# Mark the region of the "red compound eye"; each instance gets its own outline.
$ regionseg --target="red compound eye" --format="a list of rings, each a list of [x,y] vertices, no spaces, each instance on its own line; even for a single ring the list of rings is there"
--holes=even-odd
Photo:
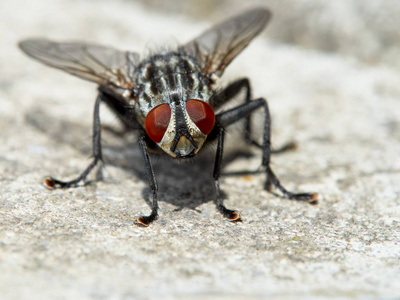
[[[153,108],[147,115],[145,121],[145,128],[148,135],[154,142],[159,143],[162,139],[168,127],[171,116],[171,110],[168,104],[164,103]]]
[[[189,99],[186,104],[186,108],[189,115],[198,128],[207,136],[212,130],[214,126],[215,121],[215,117],[214,112],[210,105],[203,101],[195,99]]]

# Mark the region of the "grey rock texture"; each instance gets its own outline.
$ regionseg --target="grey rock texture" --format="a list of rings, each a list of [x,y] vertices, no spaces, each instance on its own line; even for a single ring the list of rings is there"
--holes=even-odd
[[[162,1],[139,2],[129,1],[15,1],[1,4],[0,17],[0,293],[2,299],[253,299],[400,298],[400,121],[399,6],[397,1],[266,1],[249,1],[245,7],[260,4],[271,7],[275,14],[269,28],[240,55],[227,70],[221,85],[244,75],[252,79],[254,97],[265,97],[269,100],[273,121],[273,141],[276,148],[290,141],[297,141],[298,150],[273,156],[273,168],[287,188],[298,191],[314,191],[319,193],[319,204],[315,206],[284,199],[263,190],[264,175],[224,176],[221,185],[225,193],[227,206],[241,211],[243,222],[230,224],[215,210],[212,177],[213,151],[188,164],[179,164],[154,158],[156,175],[160,185],[160,218],[146,229],[133,224],[136,215],[149,212],[143,165],[133,134],[121,139],[106,131],[104,138],[104,150],[107,163],[102,180],[76,189],[48,191],[40,185],[42,177],[49,174],[62,178],[74,178],[89,162],[92,109],[96,93],[96,86],[39,64],[24,56],[15,45],[25,37],[45,37],[57,40],[83,40],[137,51],[144,55],[166,44],[172,46],[191,39],[214,22],[243,10],[245,6],[239,1]],[[228,135],[225,173],[257,169],[262,161],[259,151],[238,146],[239,125]],[[116,128],[119,124],[115,117],[106,112],[101,116],[106,125]],[[250,151],[251,156],[235,155],[237,149]]]

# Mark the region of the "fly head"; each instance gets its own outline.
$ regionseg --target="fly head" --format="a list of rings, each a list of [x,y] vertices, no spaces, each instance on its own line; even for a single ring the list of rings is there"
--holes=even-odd
[[[197,154],[203,145],[208,135],[213,129],[215,121],[215,115],[213,110],[207,102],[197,99],[191,99],[187,100],[161,104],[153,108],[147,115],[145,119],[145,128],[148,135],[160,148],[173,157],[184,158],[189,158]]]

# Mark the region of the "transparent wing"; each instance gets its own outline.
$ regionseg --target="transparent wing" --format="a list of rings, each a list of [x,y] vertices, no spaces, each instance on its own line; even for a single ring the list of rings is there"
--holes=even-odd
[[[19,47],[28,55],[42,62],[47,65],[63,70],[69,73],[90,81],[116,89],[128,89],[133,87],[133,71],[139,59],[139,55],[135,53],[119,51],[112,48],[89,44],[81,43],[58,43],[43,39],[29,39],[20,42]]]
[[[197,59],[205,74],[215,73],[217,76],[221,76],[226,67],[249,43],[252,39],[264,29],[271,16],[271,12],[263,8],[258,8],[246,12],[223,22],[211,28],[195,39],[184,45],[180,48],[187,54]]]

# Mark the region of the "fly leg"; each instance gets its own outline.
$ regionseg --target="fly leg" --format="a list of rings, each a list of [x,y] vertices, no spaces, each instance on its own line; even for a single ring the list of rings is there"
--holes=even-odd
[[[154,173],[147,148],[144,134],[139,135],[139,147],[143,156],[145,165],[146,175],[150,188],[152,192],[152,207],[151,214],[147,216],[141,216],[136,219],[136,223],[145,226],[147,226],[157,218],[158,214],[158,186],[155,177]]]
[[[245,103],[252,101],[252,96],[250,83],[248,78],[242,78],[232,83],[214,97],[211,104],[212,106],[217,108],[228,101],[235,97],[240,91],[245,90]],[[244,139],[246,143],[253,145],[261,149],[264,147],[261,145],[256,141],[251,138],[251,134],[252,130],[251,125],[251,114],[245,117],[245,122]],[[280,153],[296,149],[296,144],[293,142],[289,142],[278,149],[270,150],[271,153]]]
[[[93,160],[85,170],[76,178],[72,180],[68,181],[63,181],[56,179],[52,177],[48,177],[44,178],[44,183],[47,187],[51,189],[58,188],[65,188],[76,187],[81,181],[85,181],[88,175],[97,164],[100,161],[102,161],[101,136],[101,129],[99,112],[100,110],[100,104],[107,96],[100,92],[95,103],[93,125],[93,137],[92,144],[93,142],[92,150]]]
[[[272,185],[273,185],[281,191],[285,197],[289,199],[300,200],[311,202],[313,202],[317,199],[318,195],[317,193],[294,193],[287,190],[280,182],[272,170],[270,166],[271,142],[271,120],[267,101],[261,97],[258,101],[263,102],[264,112],[265,113],[264,120],[264,125],[263,144],[262,149],[263,151],[262,164],[266,169],[267,179],[266,184],[266,188],[270,193]]]
[[[218,133],[218,140],[216,156],[214,167],[213,176],[215,185],[216,193],[216,200],[217,208],[221,213],[224,216],[230,221],[236,221],[240,219],[240,215],[238,211],[228,209],[224,206],[219,185],[219,180],[222,160],[223,152],[224,136],[225,132],[223,127],[217,127]]]
[[[266,184],[266,189],[271,192],[272,185],[279,189],[286,198],[298,200],[302,200],[311,202],[315,201],[318,195],[317,193],[293,193],[284,188],[270,167],[271,143],[271,120],[267,100],[260,98],[252,101],[249,101],[237,107],[219,114],[216,117],[216,121],[220,126],[225,127],[243,118],[247,118],[256,110],[262,107],[264,108],[264,124],[263,143],[261,147],[263,152],[262,163],[266,170],[267,179]]]

